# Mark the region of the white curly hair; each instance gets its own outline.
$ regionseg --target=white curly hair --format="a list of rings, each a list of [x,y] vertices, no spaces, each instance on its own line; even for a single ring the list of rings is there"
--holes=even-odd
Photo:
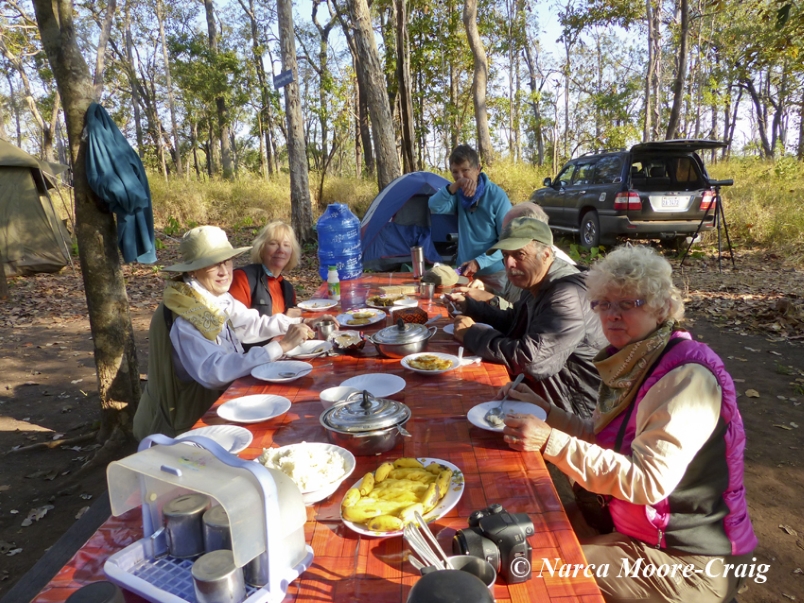
[[[668,261],[650,247],[641,245],[635,246],[626,245],[618,247],[591,267],[586,280],[588,288],[588,299],[595,300],[608,296],[631,297],[645,300],[647,308],[661,321],[671,318],[679,320],[684,316],[684,305],[680,291],[672,282],[672,267]]]

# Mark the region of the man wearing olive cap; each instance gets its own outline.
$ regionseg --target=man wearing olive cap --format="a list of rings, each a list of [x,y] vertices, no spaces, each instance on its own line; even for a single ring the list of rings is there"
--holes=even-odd
[[[454,336],[470,351],[490,361],[505,364],[511,376],[525,372],[527,381],[533,390],[551,403],[584,417],[589,417],[595,406],[600,378],[592,361],[597,352],[607,345],[598,317],[591,309],[586,294],[585,277],[577,268],[554,256],[552,235],[548,225],[534,217],[520,217],[511,221],[503,231],[500,240],[489,249],[490,253],[500,249],[507,277],[512,284],[523,289],[523,294],[513,307],[505,310],[468,298],[464,299],[460,309],[465,313],[455,320]],[[475,321],[494,327],[475,326]]]

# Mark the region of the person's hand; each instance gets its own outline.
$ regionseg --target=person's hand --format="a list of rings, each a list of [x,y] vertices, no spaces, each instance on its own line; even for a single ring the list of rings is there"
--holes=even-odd
[[[461,293],[456,293],[453,292],[445,294],[445,298],[451,302],[458,311],[462,313],[466,312],[466,301],[464,295]],[[454,318],[457,315],[451,310],[451,306],[448,302],[446,305],[450,317]]]
[[[477,301],[485,302],[495,297],[493,293],[486,291],[483,287],[482,281],[474,280],[467,286],[455,287],[450,291],[450,295],[461,294],[466,298],[470,298]],[[472,283],[480,283],[480,286],[472,286]]]
[[[478,263],[474,258],[460,266],[461,274],[469,278],[473,276],[480,268]]]
[[[550,408],[550,403],[546,400],[537,394],[528,386],[524,383],[520,383],[514,388],[512,388],[513,382],[509,382],[500,389],[496,395],[496,399],[502,399],[506,394],[511,399],[531,403],[540,407],[549,414]]]
[[[314,338],[314,332],[307,324],[303,323],[294,324],[290,325],[287,332],[280,342],[283,352],[288,352],[305,341]]]
[[[462,190],[465,197],[469,198],[473,197],[476,191],[477,185],[477,181],[470,178],[464,178],[462,177],[455,181],[455,185]]]
[[[291,308],[287,309],[285,313],[288,317],[293,318],[300,318],[302,315],[302,311],[300,308],[294,307],[295,308]]]
[[[467,287],[465,288],[469,289],[473,289],[484,290],[485,286],[483,281],[478,279],[473,279],[475,280],[470,281]]]
[[[474,320],[464,315],[460,315],[455,319],[454,324],[453,337],[460,342],[463,343],[466,330],[475,324]]]
[[[552,428],[539,418],[529,414],[525,414],[511,413],[505,417],[504,440],[508,443],[511,448],[521,451],[542,451],[550,435]]]

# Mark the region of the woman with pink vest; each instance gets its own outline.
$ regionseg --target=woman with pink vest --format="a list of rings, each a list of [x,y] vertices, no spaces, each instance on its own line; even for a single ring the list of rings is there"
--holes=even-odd
[[[593,266],[587,278],[588,296],[611,346],[601,351],[594,361],[603,381],[592,419],[582,419],[547,403],[523,384],[510,392],[510,397],[542,406],[548,412],[546,422],[529,415],[508,415],[504,432],[506,442],[516,450],[537,451],[574,481],[576,494],[599,495],[598,517],[609,518],[614,531],[582,540],[588,573],[595,576],[606,601],[638,600],[716,602],[730,602],[741,584],[758,570],[751,555],[757,543],[748,514],[743,481],[745,435],[732,380],[719,357],[709,347],[695,341],[678,326],[684,310],[680,292],[672,283],[672,268],[668,262],[649,247],[620,247]]]

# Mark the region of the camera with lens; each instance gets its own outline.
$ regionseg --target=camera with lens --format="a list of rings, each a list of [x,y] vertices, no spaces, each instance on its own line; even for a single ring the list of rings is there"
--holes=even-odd
[[[458,530],[453,539],[452,548],[454,554],[467,554],[486,559],[504,579],[509,584],[525,582],[531,577],[532,559],[532,548],[526,538],[535,533],[534,526],[527,513],[509,513],[499,504],[492,504],[487,508],[473,512],[468,519],[469,528]]]

